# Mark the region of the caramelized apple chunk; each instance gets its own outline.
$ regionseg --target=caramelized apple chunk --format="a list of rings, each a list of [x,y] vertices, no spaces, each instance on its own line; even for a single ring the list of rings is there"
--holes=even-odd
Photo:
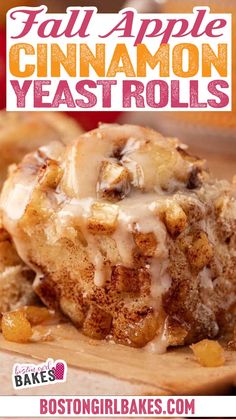
[[[179,204],[174,202],[170,202],[162,211],[164,222],[168,231],[172,237],[176,237],[177,236],[186,228],[187,224],[187,217],[185,213]]]
[[[195,356],[200,364],[205,367],[218,367],[224,365],[225,361],[224,351],[220,344],[216,341],[213,341],[206,339],[203,340],[190,346]]]
[[[52,319],[54,313],[49,311],[46,307],[30,306],[25,306],[15,311],[7,312],[2,315],[2,319],[1,323],[2,333],[6,340],[18,343],[24,343],[35,340],[33,339],[35,330],[32,326],[37,326],[45,323]]]
[[[130,190],[130,176],[128,171],[125,167],[120,164],[113,162],[107,161],[103,161],[100,168],[99,177],[97,187],[97,193],[99,198],[103,198],[111,201],[120,200],[127,196]]]
[[[152,257],[156,254],[155,253],[157,246],[157,241],[155,236],[153,232],[147,233],[135,232],[133,235],[135,243],[143,255],[148,257]]]
[[[12,342],[21,343],[25,343],[29,341],[32,336],[33,332],[31,325],[29,321],[26,316],[26,314],[19,310],[19,311],[4,313],[2,319],[2,332],[5,339]]]
[[[135,347],[142,347],[154,338],[157,330],[158,324],[158,319],[154,314],[151,309],[145,307],[131,312],[128,310],[124,312],[118,313],[117,317],[114,319],[113,326],[116,332],[115,337],[116,341],[123,344]]]
[[[118,208],[116,205],[98,202],[97,202],[92,205],[91,210],[91,215],[88,219],[88,223],[87,225],[88,231],[92,234],[103,234],[101,235],[111,234],[115,232],[117,224],[118,212]]]
[[[202,231],[199,231],[193,238],[193,242],[188,246],[187,250],[187,254],[189,262],[192,268],[198,271],[202,269],[212,260],[213,256],[213,249],[211,244],[206,233]]]
[[[91,305],[83,325],[83,333],[88,336],[92,338],[99,339],[104,339],[108,334],[110,330],[112,321],[112,316],[108,313],[107,313],[99,307],[95,305]]]
[[[43,188],[47,188],[56,189],[63,175],[63,171],[58,164],[58,162],[54,160],[50,159],[48,159],[45,167],[42,168],[40,173],[39,176],[39,182]]]
[[[26,306],[22,308],[23,313],[25,314],[27,319],[31,324],[32,326],[37,325],[44,323],[48,321],[53,318],[53,313],[49,311],[46,307],[28,306]]]

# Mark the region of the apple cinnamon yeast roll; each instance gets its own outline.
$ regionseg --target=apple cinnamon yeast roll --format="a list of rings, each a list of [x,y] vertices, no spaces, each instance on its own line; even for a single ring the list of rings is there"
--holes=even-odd
[[[1,199],[4,226],[11,235],[20,257],[38,274],[33,286],[37,294],[48,307],[60,308],[84,334],[96,339],[112,339],[119,343],[138,347],[147,346],[161,352],[169,346],[181,345],[205,338],[213,338],[227,332],[234,322],[234,308],[236,300],[236,187],[225,181],[215,181],[205,169],[205,162],[189,155],[185,146],[174,139],[165,138],[152,130],[135,126],[103,125],[98,129],[82,135],[72,144],[66,147],[59,143],[54,143],[26,156],[23,160],[11,173],[3,188]]]

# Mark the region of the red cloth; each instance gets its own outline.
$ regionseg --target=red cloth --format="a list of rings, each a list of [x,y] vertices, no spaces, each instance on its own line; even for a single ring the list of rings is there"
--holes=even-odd
[[[119,116],[121,112],[87,112],[80,111],[78,112],[68,112],[71,116],[77,120],[85,130],[90,130],[96,128],[100,122],[105,123],[113,123],[117,121]]]

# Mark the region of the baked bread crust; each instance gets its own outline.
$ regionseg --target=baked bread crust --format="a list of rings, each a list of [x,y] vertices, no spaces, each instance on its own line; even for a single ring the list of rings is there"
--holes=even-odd
[[[0,222],[0,313],[17,309],[18,307],[35,303],[37,299],[32,286],[35,275],[23,262],[19,257],[15,249],[10,236],[2,226],[1,221]]]
[[[4,187],[1,199],[4,225],[11,235],[21,258],[38,274],[34,286],[35,291],[47,306],[60,309],[88,336],[99,339],[111,338],[120,343],[138,347],[148,344],[150,348],[161,352],[169,346],[181,345],[194,342],[206,337],[213,338],[229,331],[234,322],[234,307],[236,300],[236,193],[235,186],[226,181],[215,181],[205,169],[205,162],[189,155],[186,151],[186,147],[175,139],[166,139],[154,131],[136,126],[103,125],[98,129],[80,136],[77,141],[67,147],[55,143],[27,156],[11,174]]]

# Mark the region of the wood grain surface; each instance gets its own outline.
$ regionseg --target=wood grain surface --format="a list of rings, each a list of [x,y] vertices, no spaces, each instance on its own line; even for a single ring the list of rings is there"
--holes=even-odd
[[[51,326],[51,332],[54,340],[42,343],[18,344],[5,341],[1,336],[0,341],[0,350],[14,352],[29,357],[33,357],[40,360],[44,360],[50,357],[54,359],[60,358],[66,361],[68,365],[83,370],[103,374],[139,387],[139,394],[150,394],[150,388],[153,395],[166,395],[221,394],[229,392],[231,387],[236,383],[236,352],[226,352],[226,362],[224,366],[216,368],[205,368],[199,365],[191,351],[187,348],[179,349],[173,349],[162,355],[150,353],[143,349],[134,349],[102,341],[95,341],[85,337],[70,324],[64,324],[57,326]],[[113,388],[108,388],[106,394],[113,394]]]

